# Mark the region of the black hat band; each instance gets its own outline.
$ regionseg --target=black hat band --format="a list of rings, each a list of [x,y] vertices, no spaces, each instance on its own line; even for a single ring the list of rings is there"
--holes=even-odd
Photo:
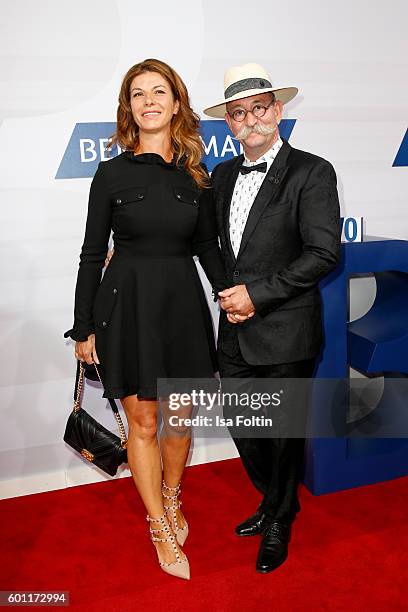
[[[225,90],[224,94],[226,99],[232,97],[240,92],[255,89],[272,88],[271,82],[265,79],[259,78],[246,78],[248,79],[243,79],[232,84]]]

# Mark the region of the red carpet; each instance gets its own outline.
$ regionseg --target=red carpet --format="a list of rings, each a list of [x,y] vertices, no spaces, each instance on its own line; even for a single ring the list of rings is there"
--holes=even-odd
[[[148,539],[145,514],[130,478],[0,501],[2,539],[0,590],[70,590],[71,602],[70,609],[92,611],[207,611],[226,612],[315,610],[346,611],[406,610],[408,570],[408,478],[315,498],[305,488],[301,490],[302,510],[295,524],[287,562],[270,575],[258,575],[254,569],[259,538],[240,539],[233,534],[234,525],[257,508],[258,497],[244,474],[238,459],[187,468],[183,494],[184,509],[192,530],[184,548],[190,559],[192,579],[188,582],[165,575],[156,564],[156,554]]]

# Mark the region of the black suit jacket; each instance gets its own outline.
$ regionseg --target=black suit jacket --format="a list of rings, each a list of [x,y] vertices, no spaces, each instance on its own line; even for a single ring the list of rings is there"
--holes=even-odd
[[[228,322],[225,311],[221,311],[219,329],[219,347],[228,354],[235,355],[238,344],[245,361],[254,365],[289,363],[314,357],[319,353],[322,341],[322,327],[321,304],[318,282],[338,264],[340,249],[340,216],[335,171],[329,162],[312,154],[293,148],[285,140],[265,178],[252,206],[244,231],[238,257],[234,256],[229,237],[229,214],[232,195],[243,156],[218,164],[212,173],[218,228],[229,285],[245,284],[256,310],[255,316],[244,323],[235,325]]]

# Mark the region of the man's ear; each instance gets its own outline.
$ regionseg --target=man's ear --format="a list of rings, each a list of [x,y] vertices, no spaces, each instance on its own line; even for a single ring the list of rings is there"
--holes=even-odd
[[[224,118],[228,126],[232,133],[231,122],[231,118],[227,111]]]

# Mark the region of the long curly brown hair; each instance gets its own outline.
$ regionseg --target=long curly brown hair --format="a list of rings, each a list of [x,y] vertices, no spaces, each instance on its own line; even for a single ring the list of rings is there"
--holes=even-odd
[[[133,118],[130,101],[130,85],[135,77],[146,72],[156,72],[166,79],[170,85],[174,99],[179,101],[179,111],[172,119],[170,128],[172,149],[178,163],[182,162],[185,168],[200,188],[208,187],[209,183],[208,177],[204,169],[200,164],[204,151],[203,143],[199,134],[199,117],[191,108],[187,89],[184,83],[175,70],[165,63],[156,59],[146,59],[130,68],[123,79],[119,95],[119,103],[117,111],[117,126],[115,134],[110,138],[108,149],[117,143],[123,150],[134,151],[139,147],[139,129]]]

